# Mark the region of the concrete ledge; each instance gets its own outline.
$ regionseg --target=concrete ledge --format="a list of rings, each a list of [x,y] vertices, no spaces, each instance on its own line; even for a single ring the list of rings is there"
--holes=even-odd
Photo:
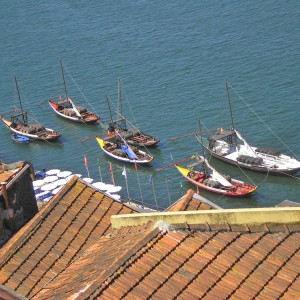
[[[136,226],[144,224],[150,221],[155,222],[162,220],[170,224],[182,224],[186,223],[191,224],[203,224],[207,223],[210,225],[224,224],[235,225],[242,225],[246,224],[249,225],[272,224],[300,224],[300,207],[285,207],[283,208],[263,208],[241,209],[232,209],[201,211],[167,212],[142,213],[138,214],[115,215],[111,217],[112,227],[116,229],[127,226]]]

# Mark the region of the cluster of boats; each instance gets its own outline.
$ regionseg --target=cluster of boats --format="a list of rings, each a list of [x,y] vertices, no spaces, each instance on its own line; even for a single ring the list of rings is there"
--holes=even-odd
[[[202,146],[211,156],[240,168],[261,172],[280,175],[295,174],[300,171],[300,160],[270,149],[251,146],[234,127],[227,82],[226,84],[232,122],[230,130],[217,129],[189,135],[194,135]],[[121,162],[137,165],[149,165],[154,159],[153,155],[148,151],[149,147],[155,146],[161,141],[152,135],[143,133],[138,129],[128,125],[129,120],[122,115],[122,91],[120,78],[118,84],[119,110],[118,114],[119,118],[114,120],[111,113],[109,98],[106,96],[110,114],[110,120],[108,126],[107,137],[95,137],[100,147],[106,155]],[[172,164],[187,180],[199,188],[220,194],[231,196],[244,196],[253,193],[257,187],[253,184],[246,183],[222,174],[212,167],[205,157],[197,155],[197,162],[185,168],[177,163]],[[47,128],[42,125],[28,122],[28,113],[23,110],[18,83],[15,76],[15,82],[19,100],[20,108],[11,115],[9,120],[4,114],[0,116],[6,127],[12,131],[12,140],[21,143],[29,143],[30,140],[53,141],[59,138],[61,134],[53,129]],[[96,124],[100,123],[100,118],[96,113],[89,111],[84,107],[75,105],[73,100],[68,94],[62,61],[61,67],[65,90],[65,98],[60,97],[56,100],[47,100],[50,106],[57,115],[70,121],[85,124]],[[210,133],[206,138],[202,133]],[[211,132],[216,132],[212,136]]]
[[[33,188],[35,193],[35,197],[37,201],[47,202],[62,189],[65,184],[72,179],[73,176],[82,177],[82,174],[74,174],[70,171],[62,171],[59,169],[53,169],[46,171],[40,171],[36,172],[36,180],[33,181]],[[87,177],[82,179],[85,183],[90,184],[95,188],[103,192],[111,197],[117,201],[121,201],[121,197],[118,193],[123,188],[120,186],[116,186],[112,184],[107,184],[103,182],[94,182],[94,179]]]

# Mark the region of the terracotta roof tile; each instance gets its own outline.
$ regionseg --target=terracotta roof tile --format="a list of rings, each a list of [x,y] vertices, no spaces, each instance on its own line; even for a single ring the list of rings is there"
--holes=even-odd
[[[221,209],[217,205],[208,200],[203,197],[196,194],[194,193],[196,192],[190,189],[183,197],[174,203],[168,208],[164,211],[170,211],[168,212],[175,211],[189,211],[202,210]]]
[[[15,237],[16,243],[12,243],[1,256],[2,266],[0,274],[1,282],[32,299],[64,299],[69,298],[90,299],[143,299],[147,298],[158,299],[223,299],[271,299],[277,298],[296,299],[299,294],[300,256],[300,231],[290,230],[290,225],[284,226],[271,225],[265,226],[240,226],[197,224],[172,224],[170,232],[163,233],[150,222],[141,226],[129,226],[119,229],[111,229],[110,218],[113,213],[135,213],[122,204],[100,194],[96,194],[91,188],[75,180],[65,193],[65,197],[59,200],[63,203],[50,202],[43,214],[36,217],[28,226],[28,231],[23,232],[23,239]]]
[[[22,231],[22,236],[15,235],[7,245],[2,248],[0,252],[1,264],[0,278],[3,279],[1,283],[11,287],[18,292],[19,290],[25,296],[30,297],[65,268],[70,263],[78,257],[93,244],[98,241],[100,237],[111,230],[111,226],[110,219],[111,215],[121,213],[130,213],[135,212],[121,203],[115,201],[107,197],[75,178],[68,183],[62,191],[48,203],[48,205],[33,219],[29,223],[25,232]]]
[[[168,298],[185,299],[191,295],[195,298],[216,299],[231,297],[242,299],[249,297],[259,297],[267,299],[275,295],[283,295],[287,292],[296,294],[298,290],[293,284],[299,277],[299,268],[294,268],[293,261],[299,263],[299,244],[300,233],[289,234],[285,232],[279,233],[260,232],[254,233],[240,232],[196,232],[187,234],[183,232],[171,232],[162,236],[157,230],[153,231],[149,228],[139,232],[136,228],[124,233],[113,231],[109,238],[103,237],[55,279],[41,292],[36,295],[36,299],[46,299],[52,296],[55,289],[56,299],[65,299],[65,287],[61,287],[60,283],[68,278],[72,277],[74,291],[69,291],[70,296],[76,290],[84,290],[88,282],[93,282],[94,287],[90,286],[82,295],[83,298],[90,294],[93,298],[101,295],[101,299],[121,298],[130,299],[138,299],[150,297],[154,299]],[[79,275],[73,272],[78,269],[82,270]],[[128,250],[123,253],[133,245],[135,250]],[[110,251],[112,246],[115,251]]]

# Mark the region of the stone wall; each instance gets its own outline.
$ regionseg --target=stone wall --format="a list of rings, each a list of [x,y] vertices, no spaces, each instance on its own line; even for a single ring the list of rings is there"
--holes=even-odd
[[[8,210],[6,206],[3,195],[0,196],[0,215],[1,213],[0,222],[0,247],[8,240],[10,236],[21,228],[25,224],[31,219],[33,218],[38,211],[38,209],[32,184],[32,168],[26,165],[19,171],[19,175],[12,179],[11,180],[11,184],[7,187],[8,203]]]

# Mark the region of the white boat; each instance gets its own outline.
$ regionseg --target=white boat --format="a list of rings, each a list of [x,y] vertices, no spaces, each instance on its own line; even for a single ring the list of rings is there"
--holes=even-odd
[[[43,179],[44,183],[50,183],[55,181],[58,180],[58,176],[53,175],[51,176],[47,176]]]
[[[220,128],[218,133],[207,138],[196,136],[198,140],[209,152],[212,156],[227,163],[247,169],[264,173],[285,175],[286,174],[297,174],[300,170],[300,160],[272,149],[266,147],[250,146],[245,139],[234,127],[231,105],[227,82],[226,85],[231,117],[231,128],[228,130],[224,130]]]
[[[57,175],[60,171],[59,169],[53,169],[46,171],[46,175],[49,176],[53,175]]]
[[[63,187],[64,186],[58,186],[58,187],[51,191],[52,195],[56,195]]]
[[[51,183],[49,183],[44,185],[39,189],[42,191],[50,191],[54,190],[57,186],[58,185],[54,182]]]
[[[62,171],[58,173],[57,172],[57,177],[60,178],[66,178],[72,175],[72,172],[70,171]]]
[[[35,195],[36,199],[36,200],[40,200],[40,201],[52,196],[51,192],[49,191],[44,191]]]
[[[66,184],[67,182],[68,181],[64,178],[60,178],[62,179],[59,179],[53,182],[55,184],[57,185],[55,186],[62,186]]]
[[[91,184],[94,180],[95,179],[89,178],[83,178],[82,180],[86,183]]]
[[[33,183],[33,187],[35,188],[39,188],[43,185],[45,184],[44,180],[36,180],[31,183]]]
[[[121,191],[122,187],[120,186],[114,186],[114,185],[110,187],[109,186],[107,192],[112,193],[110,194],[116,193],[120,191]]]
[[[151,163],[154,159],[154,157],[150,154],[138,149],[134,147],[131,148],[123,139],[123,144],[119,144],[106,141],[97,137],[96,138],[96,139],[101,149],[110,157],[122,162],[134,164],[147,165]]]
[[[96,188],[102,191],[107,191],[107,188],[108,190],[107,184],[106,184],[102,182],[94,182],[92,185]]]

